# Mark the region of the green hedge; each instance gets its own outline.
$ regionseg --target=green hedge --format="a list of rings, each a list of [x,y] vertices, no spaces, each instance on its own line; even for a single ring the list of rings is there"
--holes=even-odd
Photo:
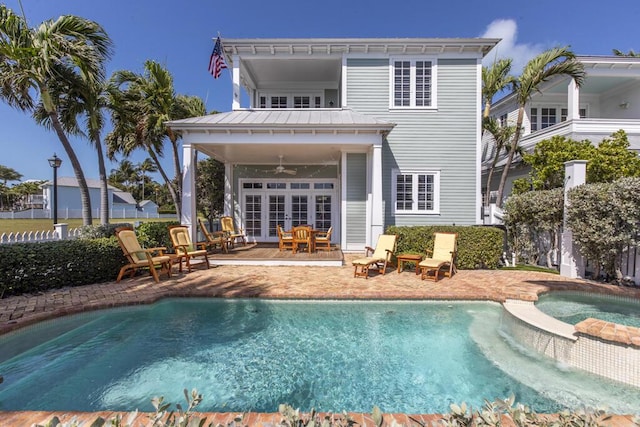
[[[472,226],[392,226],[387,228],[387,234],[398,234],[397,254],[408,253],[425,254],[426,249],[433,249],[434,232],[458,232],[458,251],[456,265],[459,269],[497,268],[503,252],[504,231],[494,227]]]
[[[41,292],[51,289],[92,284],[115,280],[121,267],[126,264],[126,259],[115,237],[106,237],[90,238],[93,236],[112,235],[114,229],[125,224],[111,224],[107,226],[90,226],[83,229],[83,239],[32,243],[0,244],[0,299],[4,296]],[[140,244],[145,247],[166,246],[169,250],[172,247],[167,226],[179,223],[175,222],[144,222],[136,230]]]
[[[83,239],[32,243],[0,244],[0,296],[15,295],[26,293],[35,293],[51,289],[69,286],[77,286],[115,280],[119,269],[127,262],[116,239],[116,238]]]

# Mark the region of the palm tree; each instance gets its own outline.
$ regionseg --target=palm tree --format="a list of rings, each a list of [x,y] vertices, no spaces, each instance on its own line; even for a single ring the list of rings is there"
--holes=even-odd
[[[26,112],[34,112],[37,104],[41,104],[69,159],[77,179],[81,195],[83,224],[91,225],[91,210],[88,186],[78,159],[60,121],[58,110],[61,100],[51,89],[54,83],[72,87],[80,81],[94,83],[104,78],[104,63],[111,55],[111,41],[102,27],[94,22],[80,17],[69,15],[62,16],[55,20],[48,20],[33,28],[29,28],[25,19],[17,15],[4,5],[0,5],[0,96],[8,105]]]
[[[178,141],[181,135],[165,125],[167,121],[202,115],[206,114],[204,104],[199,98],[180,95],[176,95],[173,85],[173,78],[168,70],[155,61],[146,61],[144,74],[138,74],[128,71],[118,71],[112,77],[113,88],[111,95],[112,120],[114,129],[107,137],[107,142],[111,156],[119,152],[126,156],[136,149],[144,149],[155,164],[170,192],[176,209],[177,216],[180,217],[181,207],[182,173]],[[163,156],[164,140],[169,141],[173,157],[174,179],[170,179],[159,160]]]
[[[103,111],[107,106],[107,98],[106,93],[107,85],[104,80],[90,82],[82,79],[79,75],[71,86],[68,82],[58,81],[52,82],[50,91],[60,100],[58,107],[58,113],[60,121],[66,133],[76,135],[81,135],[87,138],[96,149],[98,161],[100,189],[100,224],[109,224],[109,209],[108,184],[101,137],[101,133],[104,126],[104,116]],[[51,127],[51,120],[41,104],[36,109],[34,116],[39,123],[47,127]],[[83,132],[79,123],[78,119],[83,119],[85,131]]]
[[[514,137],[511,141],[506,162],[501,176],[496,203],[498,207],[502,206],[503,193],[508,173],[515,155],[518,150],[518,145],[522,131],[522,127],[526,105],[534,93],[538,91],[541,84],[557,76],[567,76],[574,80],[578,86],[581,86],[584,80],[585,73],[583,64],[575,59],[575,54],[566,47],[558,47],[546,51],[531,59],[525,66],[522,73],[516,80],[514,91],[518,105],[518,112]]]
[[[625,53],[617,49],[613,49],[613,53],[615,56],[630,57],[640,57],[640,53],[637,53],[633,50],[629,50],[629,52],[627,53]]]
[[[112,169],[109,178],[109,182],[113,185],[124,190],[129,191],[132,189],[133,183],[137,183],[137,170],[133,163],[130,160],[124,159],[119,164],[118,168]]]
[[[146,158],[144,161],[137,165],[136,169],[141,175],[142,188],[140,201],[145,200],[145,182],[147,178],[146,173],[149,172],[153,173],[158,171],[157,167],[150,158]]]
[[[483,114],[483,118],[488,118],[490,113],[490,109],[494,96],[499,92],[505,89],[509,86],[513,86],[516,80],[510,73],[512,64],[512,59],[501,59],[493,63],[491,67],[482,67],[482,98],[485,105]]]
[[[492,135],[495,143],[495,151],[492,163],[488,170],[485,201],[484,205],[488,206],[490,202],[491,184],[492,179],[495,168],[501,153],[507,149],[509,145],[509,141],[513,138],[515,131],[515,126],[501,126],[495,118],[488,117],[483,119],[483,131],[487,132]]]

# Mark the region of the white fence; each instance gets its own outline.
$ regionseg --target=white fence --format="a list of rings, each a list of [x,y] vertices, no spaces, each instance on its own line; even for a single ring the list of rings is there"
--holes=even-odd
[[[116,219],[126,219],[130,218],[135,219],[170,218],[177,216],[174,214],[160,214],[156,211],[152,212],[146,212],[133,208],[112,208],[109,212],[109,218]],[[29,210],[0,212],[0,219],[52,219],[51,211],[44,209],[27,209]],[[82,218],[82,213],[81,209],[58,209],[58,218],[63,219]],[[100,208],[92,210],[92,218],[100,218]]]
[[[0,244],[23,243],[27,243],[72,239],[78,238],[80,234],[80,228],[68,229],[68,224],[56,224],[54,230],[38,231],[33,231],[18,233],[20,232],[3,233],[0,237]]]

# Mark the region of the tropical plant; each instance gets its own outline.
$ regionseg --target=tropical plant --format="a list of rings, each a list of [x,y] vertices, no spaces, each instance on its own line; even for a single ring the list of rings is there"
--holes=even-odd
[[[626,247],[637,245],[640,232],[640,178],[633,177],[621,179],[612,183],[602,183],[581,185],[570,190],[568,196],[567,223],[572,231],[574,240],[578,243],[581,254],[594,263],[596,269],[595,274],[596,278],[600,277],[600,268],[604,269],[606,277],[619,283],[623,281],[621,270],[622,256]]]
[[[504,221],[507,228],[509,241],[518,258],[532,264],[537,264],[541,257],[545,258],[547,267],[551,268],[553,264],[552,255],[557,249],[559,231],[563,221],[563,213],[564,195],[562,187],[551,190],[531,191],[521,194],[512,194],[506,202],[504,208]]]
[[[18,172],[14,169],[6,166],[0,165],[0,179],[3,183],[5,185],[10,181],[19,181],[22,177],[23,175]]]
[[[109,183],[114,186],[123,190],[130,191],[135,183],[137,182],[137,171],[136,167],[130,160],[124,159],[119,163],[117,168],[112,169],[108,179]]]
[[[594,148],[589,140],[578,141],[562,136],[553,136],[552,138],[543,140],[537,144],[532,153],[525,153],[523,156],[523,162],[531,166],[531,184],[535,190],[551,189],[564,186],[565,173],[565,162],[572,160],[588,160],[592,158]]]
[[[635,177],[640,176],[640,158],[636,152],[629,150],[630,145],[626,134],[623,129],[612,134],[610,138],[606,138],[601,141],[593,152],[589,162],[587,164],[587,182],[593,183],[602,182],[612,182],[624,177]]]
[[[215,218],[221,215],[223,211],[224,195],[224,165],[213,158],[208,158],[197,162],[196,195],[197,211],[203,215],[212,224]]]
[[[145,150],[156,166],[171,194],[179,219],[181,210],[182,174],[178,142],[181,135],[166,125],[168,121],[206,114],[204,104],[199,98],[180,95],[176,95],[173,85],[173,79],[169,71],[156,61],[146,61],[144,74],[138,74],[128,71],[117,71],[112,77],[111,103],[113,130],[107,135],[108,154],[111,159],[117,152],[127,156],[136,149]],[[173,157],[174,178],[170,179],[161,164],[165,140],[168,140]]]
[[[141,201],[146,199],[145,192],[145,185],[147,180],[149,179],[146,174],[149,173],[153,173],[158,171],[158,168],[153,162],[150,158],[146,158],[143,162],[139,163],[136,167],[136,169],[140,176],[140,180],[142,185],[141,191],[141,195],[139,199]]]
[[[489,67],[482,67],[482,98],[485,105],[484,107],[483,118],[485,119],[490,116],[490,107],[496,94],[504,90],[509,86],[513,86],[516,81],[515,77],[510,74],[512,63],[512,59],[501,59],[496,61]]]
[[[632,57],[640,57],[640,53],[637,53],[633,50],[632,49],[627,52],[629,53],[624,53],[624,52],[617,49],[612,49],[613,53],[615,56]]]
[[[491,184],[496,165],[502,152],[506,150],[509,145],[510,140],[513,138],[515,131],[515,126],[501,126],[495,118],[487,117],[483,119],[483,130],[492,135],[495,145],[494,157],[488,171],[486,185],[486,194],[484,204],[488,207],[490,200],[490,193]]]
[[[521,136],[525,110],[527,104],[535,92],[539,90],[541,84],[557,76],[568,76],[575,81],[578,86],[582,85],[585,73],[583,64],[576,59],[574,53],[567,47],[558,47],[546,51],[535,57],[526,64],[521,74],[517,79],[513,88],[518,106],[518,112],[515,133],[510,145],[506,162],[501,177],[496,202],[498,206],[502,207],[503,196],[506,180],[514,158],[518,148],[518,144]]]
[[[63,146],[73,168],[80,189],[83,221],[85,225],[91,224],[91,210],[88,186],[81,165],[64,129],[59,117],[60,95],[51,90],[53,82],[73,87],[82,81],[92,84],[100,81],[104,76],[104,63],[111,55],[111,41],[104,29],[97,23],[80,17],[69,15],[62,16],[55,20],[48,20],[33,28],[29,28],[26,19],[15,14],[4,5],[0,5],[0,97],[9,105],[20,110],[33,113],[39,103],[48,116],[51,124]]]

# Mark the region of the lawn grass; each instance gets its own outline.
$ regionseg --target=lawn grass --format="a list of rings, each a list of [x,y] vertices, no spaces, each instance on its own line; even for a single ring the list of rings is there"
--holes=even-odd
[[[18,233],[34,231],[44,231],[53,230],[53,221],[50,219],[0,219],[0,234]],[[144,219],[140,218],[118,219],[111,219],[110,223],[127,223],[134,224],[138,221],[146,222],[149,221],[159,222],[157,221],[174,221],[175,217],[170,218],[158,218]],[[83,226],[82,219],[67,219],[59,220],[58,223],[67,223],[70,229]],[[101,224],[100,223],[99,219],[93,218],[93,225]]]
[[[559,272],[555,269],[539,266],[525,264],[521,264],[514,267],[500,267],[501,270],[525,271],[546,272],[546,273],[559,274]]]

